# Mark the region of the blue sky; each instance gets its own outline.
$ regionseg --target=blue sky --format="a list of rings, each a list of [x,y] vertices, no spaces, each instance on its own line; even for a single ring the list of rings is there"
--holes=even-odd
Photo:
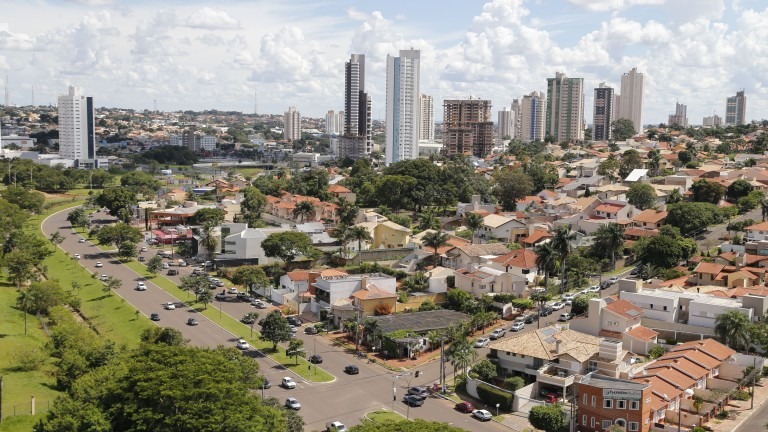
[[[532,91],[545,91],[546,79],[558,71],[585,79],[587,123],[591,122],[592,89],[601,82],[618,87],[621,74],[636,66],[645,76],[643,123],[663,123],[677,100],[688,105],[689,121],[695,125],[712,112],[723,116],[725,98],[743,87],[748,97],[747,118],[768,119],[768,88],[763,81],[768,74],[768,9],[762,0],[434,0],[353,1],[341,0],[279,2],[274,0],[169,1],[165,0],[5,0],[0,18],[0,82],[7,72],[12,103],[30,104],[33,86],[36,103],[53,103],[69,84],[81,86],[99,105],[151,110],[156,100],[159,110],[210,109],[253,111],[253,93],[257,92],[260,113],[281,113],[294,104],[304,115],[320,117],[328,110],[340,110],[343,98],[343,65],[352,52],[367,54],[367,88],[373,99],[374,117],[383,117],[386,55],[412,47],[422,50],[422,91],[439,100],[471,95],[491,99],[496,111]]]

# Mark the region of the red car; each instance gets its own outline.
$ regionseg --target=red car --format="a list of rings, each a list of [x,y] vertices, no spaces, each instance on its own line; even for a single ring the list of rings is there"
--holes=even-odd
[[[546,403],[556,403],[560,402],[560,398],[556,395],[551,393],[545,396],[544,399]]]
[[[472,403],[468,402],[460,402],[455,405],[455,409],[464,413],[470,413],[475,409]]]

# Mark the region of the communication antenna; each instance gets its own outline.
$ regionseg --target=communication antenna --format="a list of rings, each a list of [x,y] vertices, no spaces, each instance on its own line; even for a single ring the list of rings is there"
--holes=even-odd
[[[5,98],[4,103],[5,107],[8,107],[10,104],[8,84],[8,76],[6,73],[5,78]]]
[[[255,90],[254,95],[254,115],[257,116],[258,114],[258,100],[257,93]]]
[[[157,103],[156,99],[153,99],[154,110],[157,114],[158,109],[157,108]]]

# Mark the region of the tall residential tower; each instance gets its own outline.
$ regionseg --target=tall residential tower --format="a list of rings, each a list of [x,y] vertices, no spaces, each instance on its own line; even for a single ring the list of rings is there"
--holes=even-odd
[[[420,102],[421,98],[420,87],[420,50],[400,50],[399,57],[387,55],[386,98],[386,141],[385,160],[387,164],[418,158],[419,152],[418,144],[421,125],[421,117]]]
[[[96,155],[96,145],[93,98],[83,95],[80,88],[69,86],[68,94],[58,96],[59,134],[60,157],[75,160],[75,167],[92,167],[97,168]]]
[[[558,142],[577,140],[583,139],[584,125],[584,95],[583,78],[567,78],[564,73],[557,72],[555,78],[548,78],[546,125],[546,134],[550,135]]]
[[[430,96],[425,94],[421,94],[420,99],[420,121],[421,123],[419,135],[419,140],[433,141],[435,136],[434,121],[434,111],[433,98]]]
[[[444,100],[444,125],[443,148],[445,153],[449,156],[460,154],[482,158],[491,153],[493,146],[493,125],[490,100],[472,99],[464,100]]]
[[[520,106],[520,129],[517,138],[524,142],[543,141],[545,137],[546,101],[544,94],[541,92],[535,91],[527,95],[525,95]]]
[[[343,135],[339,142],[338,153],[339,158],[349,157],[355,159],[370,155],[373,147],[371,124],[371,99],[365,91],[365,54],[352,54],[349,62],[345,63],[345,85],[344,116]]]
[[[300,114],[297,110],[295,106],[291,106],[284,114],[284,139],[292,142],[301,139],[301,129]]]
[[[611,124],[613,120],[613,111],[614,89],[605,85],[601,82],[599,87],[594,89],[593,129],[592,136],[592,141],[606,141],[611,139]]]
[[[743,90],[737,92],[735,96],[729,97],[728,96],[726,106],[725,125],[741,125],[745,124],[746,112],[746,97]]]
[[[637,72],[637,68],[633,68],[630,72],[623,74],[621,79],[620,100],[619,106],[613,109],[616,114],[615,119],[622,118],[631,120],[634,126],[635,132],[639,134],[643,133],[642,118],[643,96],[643,74]]]

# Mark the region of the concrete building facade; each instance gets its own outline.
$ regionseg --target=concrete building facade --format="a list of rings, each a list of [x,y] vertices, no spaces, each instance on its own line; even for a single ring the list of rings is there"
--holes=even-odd
[[[607,87],[604,83],[600,83],[599,87],[594,89],[593,127],[592,140],[597,141],[606,141],[611,139],[612,135],[611,124],[613,120],[613,112],[614,90],[612,87]]]
[[[726,103],[726,110],[725,121],[726,125],[741,125],[745,124],[746,110],[746,97],[743,90],[737,92],[735,96],[728,97]]]
[[[75,167],[85,167],[98,168],[96,160],[96,151],[95,124],[93,98],[83,95],[81,88],[69,86],[67,95],[58,96],[59,134],[59,153],[62,158],[75,160]]]
[[[520,132],[516,137],[524,142],[543,141],[545,137],[546,111],[546,99],[542,92],[535,91],[523,97],[520,107]]]
[[[548,78],[547,108],[546,123],[546,133],[552,136],[558,142],[577,140],[583,139],[584,125],[584,87],[583,78],[569,78],[563,73],[557,72],[555,78]]]
[[[434,105],[432,96],[421,94],[420,99],[420,121],[419,140],[429,141],[433,141],[435,136],[434,125]]]
[[[421,124],[420,118],[421,114],[420,103],[421,99],[420,86],[420,50],[400,50],[398,57],[387,55],[386,98],[385,160],[387,164],[418,158],[419,154],[419,139]]]
[[[284,114],[284,129],[283,133],[286,140],[291,141],[295,141],[301,139],[301,129],[300,114],[295,106],[291,106]]]
[[[637,68],[634,68],[627,73],[624,73],[621,79],[620,102],[615,118],[623,118],[631,120],[634,126],[635,131],[639,134],[643,132],[642,119],[643,95],[643,74],[637,72]]]
[[[675,114],[669,114],[668,123],[669,126],[678,125],[681,127],[686,128],[688,127],[687,106],[676,102]]]
[[[484,157],[492,152],[493,144],[493,122],[491,116],[491,100],[471,99],[464,100],[444,100],[444,130],[443,145],[445,153],[449,156],[460,154],[469,156]]]
[[[345,62],[345,90],[343,135],[339,141],[338,152],[339,157],[361,158],[370,155],[373,148],[371,118],[371,99],[365,90],[365,54],[352,54],[349,62]]]

